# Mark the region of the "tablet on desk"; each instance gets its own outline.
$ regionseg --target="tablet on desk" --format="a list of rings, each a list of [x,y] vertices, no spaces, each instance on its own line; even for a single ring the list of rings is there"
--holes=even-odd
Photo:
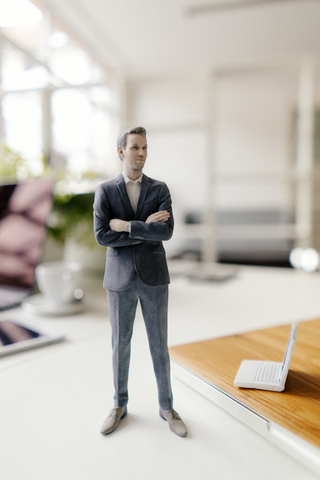
[[[17,320],[10,318],[6,319],[0,320],[0,357],[3,356],[24,350],[31,349],[65,340],[65,336],[61,333],[55,332],[38,326],[38,323],[29,322]]]

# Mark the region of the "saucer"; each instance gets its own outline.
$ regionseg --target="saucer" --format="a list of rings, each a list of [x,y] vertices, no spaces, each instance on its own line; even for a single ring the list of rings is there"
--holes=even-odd
[[[29,313],[41,315],[54,316],[60,316],[73,314],[81,312],[83,308],[83,303],[80,299],[67,304],[63,304],[57,305],[47,303],[41,294],[38,294],[25,298],[21,304],[22,309]]]

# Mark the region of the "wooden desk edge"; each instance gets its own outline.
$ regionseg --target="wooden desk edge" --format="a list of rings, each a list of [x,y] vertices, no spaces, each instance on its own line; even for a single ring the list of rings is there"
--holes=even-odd
[[[290,330],[290,325],[266,329],[210,340],[172,347],[169,349],[171,358],[179,365],[212,387],[221,391],[252,411],[264,418],[271,421],[316,448],[320,456],[320,410],[319,406],[320,386],[320,319],[299,323],[297,340],[288,377],[285,391],[280,393],[255,390],[238,389],[232,384],[242,358],[250,358],[248,347],[253,346],[251,358],[277,360],[277,355],[283,355]]]

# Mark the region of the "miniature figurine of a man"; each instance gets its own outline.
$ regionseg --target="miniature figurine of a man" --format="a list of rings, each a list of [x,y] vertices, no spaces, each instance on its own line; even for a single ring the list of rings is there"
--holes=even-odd
[[[177,412],[173,408],[170,375],[170,364],[167,341],[168,285],[170,281],[165,252],[162,242],[172,237],[174,224],[170,193],[166,184],[148,177],[142,173],[147,156],[147,146],[146,131],[142,126],[126,130],[119,135],[117,143],[118,154],[123,164],[123,172],[115,179],[102,184],[96,189],[94,205],[94,227],[96,239],[99,244],[107,247],[106,264],[103,285],[107,292],[108,304],[112,334],[112,357],[114,384],[114,405],[99,431],[105,435],[114,431],[123,417],[127,415],[128,391],[128,375],[130,356],[130,346],[137,303],[139,298],[145,324],[158,388],[159,412],[161,418],[167,421],[170,428],[175,434],[183,437],[187,436],[187,429]]]

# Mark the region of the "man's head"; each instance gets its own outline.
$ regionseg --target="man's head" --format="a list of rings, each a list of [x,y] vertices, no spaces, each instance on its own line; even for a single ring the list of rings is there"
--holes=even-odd
[[[118,153],[120,148],[125,151],[127,144],[127,139],[128,135],[136,134],[139,135],[146,137],[146,129],[140,126],[138,127],[132,127],[119,134],[117,141],[117,145]],[[119,157],[121,161],[123,160],[122,156],[119,153]]]
[[[136,180],[141,175],[147,156],[147,147],[146,130],[142,127],[135,127],[127,130],[119,135],[117,144],[118,146],[118,153],[120,158],[123,163],[123,172],[132,180]]]

